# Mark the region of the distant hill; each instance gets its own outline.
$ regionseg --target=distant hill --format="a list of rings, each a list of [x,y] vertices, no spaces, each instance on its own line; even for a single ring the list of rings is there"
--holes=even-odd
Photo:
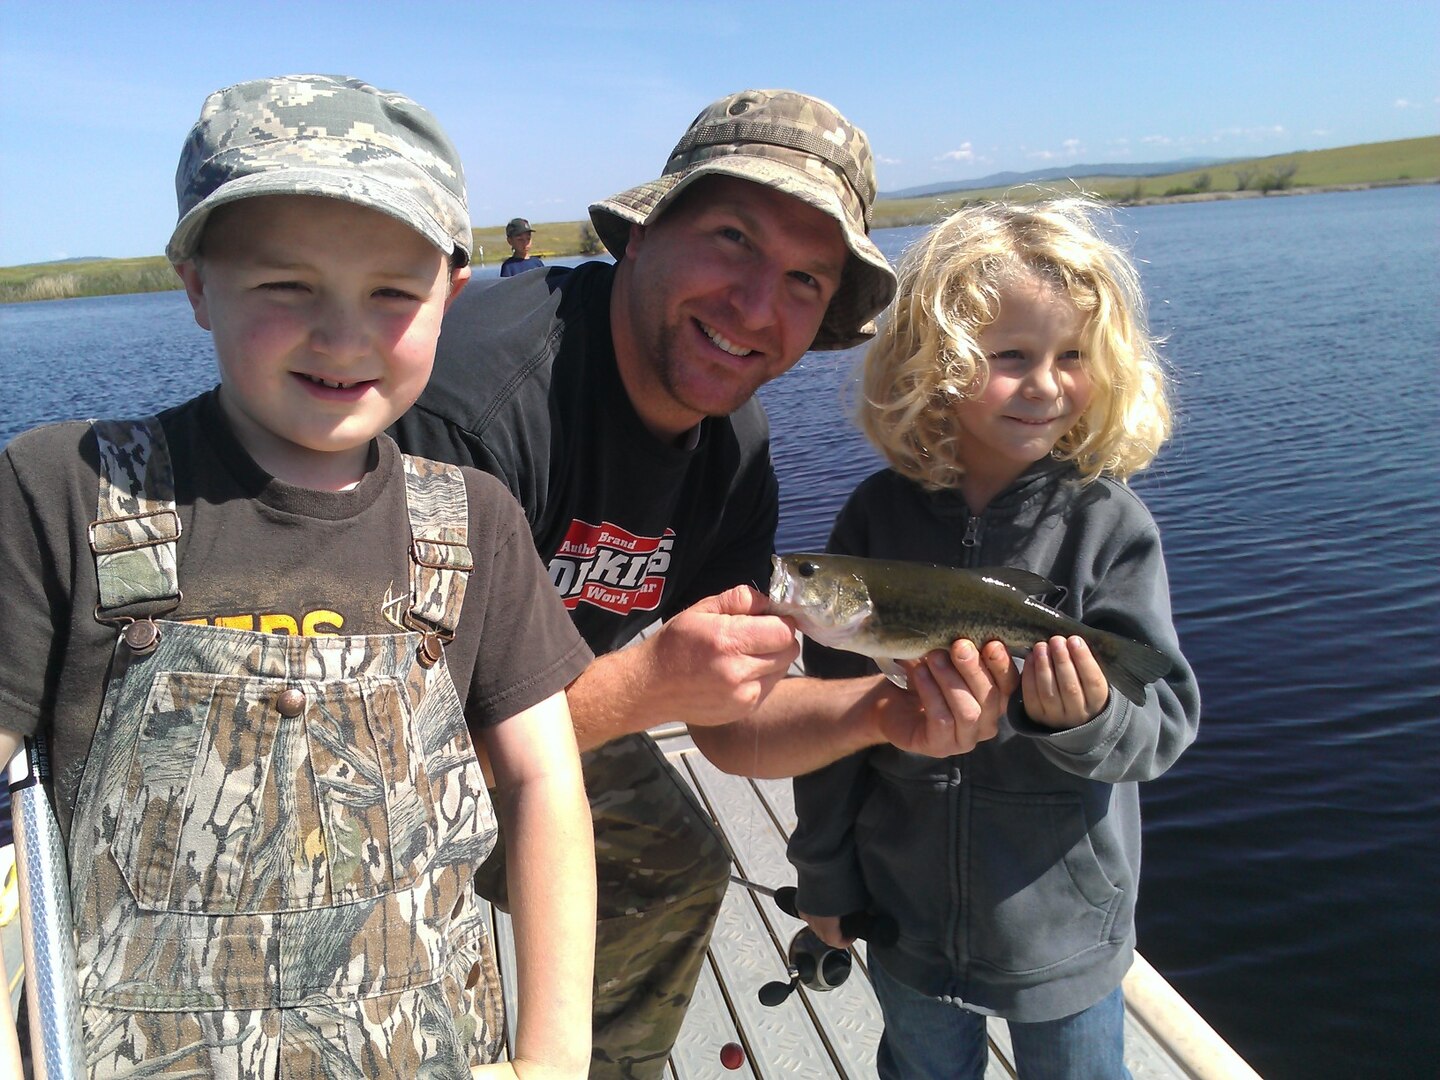
[[[1006,172],[975,180],[919,187],[880,196],[871,221],[872,229],[930,224],[962,205],[992,199],[1027,199],[1074,194],[1077,188],[1095,198],[1126,206],[1163,202],[1243,198],[1360,189],[1381,185],[1440,183],[1440,134],[1423,137],[1245,159],[1195,159],[1158,164],[1082,165],[1024,173]],[[181,284],[163,255],[128,259],[67,259],[62,264],[46,263],[0,268],[0,303],[179,289]],[[589,221],[543,223],[547,257],[584,253],[595,240]],[[477,255],[481,246],[503,251],[501,225],[473,229]]]
[[[1000,199],[1025,201],[1084,193],[1090,197],[1125,207],[1160,202],[1246,198],[1314,192],[1362,189],[1379,185],[1440,183],[1440,136],[1428,136],[1313,151],[1299,151],[1248,159],[1223,159],[1217,164],[1197,166],[1176,162],[1135,168],[1178,170],[1127,176],[1088,174],[1088,170],[1114,166],[1081,166],[1023,174],[1005,173],[964,184],[993,183],[990,187],[971,186],[904,198],[883,195],[876,203],[870,224],[875,228],[930,224],[965,204]]]
[[[905,199],[956,191],[1001,187],[1075,177],[1113,176],[1118,177],[1144,177],[1164,175],[1213,166],[1237,159],[1215,158],[1187,158],[1168,162],[1147,163],[1078,164],[1024,172],[1006,171],[971,180],[941,182],[878,194],[878,199]]]

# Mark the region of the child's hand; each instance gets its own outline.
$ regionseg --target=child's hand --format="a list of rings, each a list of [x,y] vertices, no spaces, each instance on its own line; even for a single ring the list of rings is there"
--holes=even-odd
[[[845,949],[852,945],[855,939],[847,936],[840,930],[841,916],[819,916],[800,911],[799,915],[813,932],[823,941],[834,948]]]
[[[1055,729],[1073,728],[1089,721],[1102,711],[1108,701],[1110,689],[1104,674],[1085,640],[1077,636],[1057,637],[1036,644],[1023,669],[1021,687],[1026,712],[1036,722]]]

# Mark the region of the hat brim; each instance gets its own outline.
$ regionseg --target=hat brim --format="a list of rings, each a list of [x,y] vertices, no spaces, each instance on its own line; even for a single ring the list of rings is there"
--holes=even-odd
[[[166,248],[167,257],[174,265],[194,257],[209,216],[219,207],[245,199],[268,195],[305,195],[339,199],[389,216],[412,228],[447,255],[458,254],[461,258],[459,265],[468,264],[470,257],[470,244],[451,234],[405,187],[387,182],[375,174],[361,177],[353,170],[310,169],[287,167],[253,173],[230,180],[193,207],[179,220]]]
[[[889,305],[897,289],[894,271],[866,232],[863,221],[857,220],[843,203],[831,183],[777,159],[736,154],[706,160],[689,169],[666,175],[590,205],[589,214],[599,239],[617,260],[624,258],[631,225],[647,225],[663,213],[686,188],[705,176],[726,175],[771,187],[816,208],[838,222],[849,253],[840,288],[833,298],[811,349],[844,349],[867,342],[875,333],[875,318]]]

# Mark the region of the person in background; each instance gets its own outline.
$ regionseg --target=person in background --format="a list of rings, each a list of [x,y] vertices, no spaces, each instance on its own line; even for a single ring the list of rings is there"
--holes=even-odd
[[[176,179],[180,217],[167,249],[200,325],[214,335],[219,387],[149,418],[56,424],[21,434],[0,454],[0,573],[7,585],[7,616],[0,624],[0,761],[9,760],[23,734],[48,740],[75,914],[80,998],[90,1076],[399,1077],[583,1077],[588,1061],[594,906],[592,832],[564,690],[592,658],[545,578],[517,503],[491,475],[405,456],[383,432],[426,385],[443,316],[468,280],[471,234],[461,162],[434,116],[406,97],[348,77],[300,75],[246,82],[210,94],[182,152]],[[497,815],[506,830],[521,989],[513,1061],[503,1063],[503,991],[472,875],[496,841]],[[493,778],[493,809],[476,743]]]
[[[510,277],[544,265],[540,258],[528,255],[534,235],[527,219],[517,217],[508,222],[505,229],[506,239],[513,253],[503,261],[500,268],[500,277]]]
[[[1093,627],[1152,644],[1170,669],[1136,704],[1111,688],[1084,639],[1074,636],[1035,642],[997,736],[951,758],[922,757],[893,746],[873,747],[793,781],[798,821],[788,852],[798,872],[798,906],[817,935],[843,948],[838,917],[853,911],[880,910],[898,921],[899,942],[867,953],[885,1024],[877,1061],[881,1078],[982,1078],[987,1058],[986,1014],[1007,1018],[1019,1074],[1025,1080],[1124,1078],[1122,977],[1132,962],[1141,837],[1138,786],[1168,769],[1197,735],[1200,695],[1176,637],[1158,526],[1125,480],[1148,465],[1170,433],[1163,369],[1149,335],[1137,276],[1126,255],[1099,233],[1088,202],[1064,200],[1033,205],[992,204],[958,211],[913,245],[901,266],[899,298],[865,357],[859,421],[890,466],[862,482],[839,513],[828,547],[833,553],[967,567],[1015,567],[1055,582],[1060,611]],[[848,678],[872,669],[870,659],[805,642],[807,673]]]
[[[676,145],[659,177],[590,206],[591,222],[616,263],[598,261],[499,282],[457,303],[440,341],[434,378],[393,434],[410,451],[478,466],[501,477],[525,507],[533,539],[567,608],[598,658],[569,692],[595,824],[600,894],[592,1078],[660,1077],[687,1008],[728,879],[730,860],[713,822],[645,730],[668,720],[684,721],[700,750],[724,769],[754,775],[789,776],[888,738],[928,752],[954,753],[993,733],[1016,673],[1004,649],[957,648],[959,664],[937,651],[917,673],[908,695],[878,675],[841,683],[785,677],[798,652],[791,621],[767,614],[765,593],[780,506],[765,415],[754,391],[788,371],[809,348],[840,349],[866,341],[895,288],[894,272],[867,234],[876,185],[868,138],[829,103],[791,90],[747,90],[725,96],[702,109]],[[505,903],[495,859],[481,876],[483,894]]]

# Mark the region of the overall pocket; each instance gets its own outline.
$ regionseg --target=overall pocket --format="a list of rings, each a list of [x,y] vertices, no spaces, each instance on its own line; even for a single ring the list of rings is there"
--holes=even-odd
[[[151,687],[119,807],[112,851],[137,903],[144,909],[187,913],[244,914],[303,910],[384,895],[408,887],[427,866],[423,860],[396,860],[395,851],[433,850],[436,816],[430,784],[425,782],[410,704],[402,681],[389,677],[296,681],[165,671]]]

